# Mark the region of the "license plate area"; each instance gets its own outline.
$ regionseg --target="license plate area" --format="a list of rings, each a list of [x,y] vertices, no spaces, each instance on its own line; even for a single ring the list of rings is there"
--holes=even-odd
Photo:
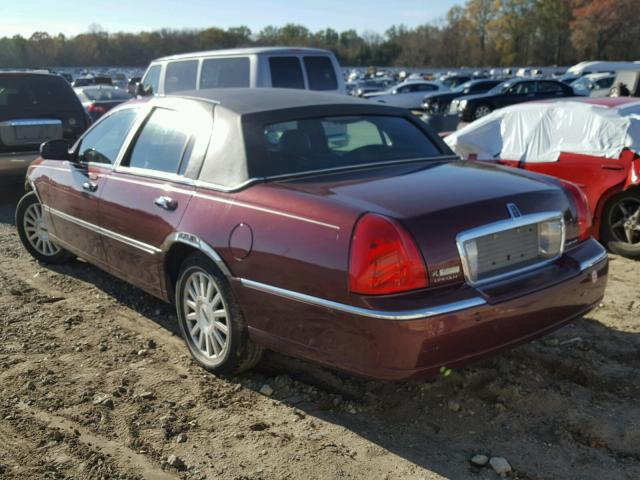
[[[466,280],[470,285],[480,284],[500,279],[533,269],[554,261],[561,256],[564,250],[565,234],[564,216],[559,212],[547,212],[526,215],[482,226],[463,232],[457,236],[456,240]]]
[[[61,121],[57,119],[19,119],[0,122],[0,142],[6,146],[18,146],[34,144],[38,144],[50,140],[62,138],[63,130]]]

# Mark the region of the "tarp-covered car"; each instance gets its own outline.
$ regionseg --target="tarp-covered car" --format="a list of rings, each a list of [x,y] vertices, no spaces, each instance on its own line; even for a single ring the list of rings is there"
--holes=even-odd
[[[640,258],[640,131],[640,100],[631,98],[602,98],[545,102],[534,102],[505,108],[472,123],[447,137],[446,142],[457,154],[467,159],[490,160],[536,172],[552,175],[572,182],[580,186],[586,194],[593,219],[592,234],[615,252],[633,258]]]

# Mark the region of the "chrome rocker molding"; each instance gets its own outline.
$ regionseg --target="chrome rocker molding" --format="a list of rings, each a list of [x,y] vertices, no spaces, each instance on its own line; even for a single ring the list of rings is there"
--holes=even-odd
[[[460,301],[422,309],[402,311],[389,311],[369,309],[340,303],[301,293],[246,279],[240,278],[239,280],[244,287],[312,305],[369,318],[398,321],[424,319],[436,316],[448,314],[471,308],[482,306],[487,304],[486,300],[479,296]],[[580,263],[580,274],[607,259],[607,253],[602,246],[602,251],[593,257]]]
[[[226,277],[231,277],[231,273],[225,263],[217,252],[209,245],[197,236],[187,232],[174,232],[167,237],[161,246],[161,250],[166,254],[174,244],[179,243],[185,244],[195,248],[210,258],[222,272]]]
[[[248,288],[272,294],[304,303],[360,316],[378,319],[389,320],[411,320],[422,319],[454,312],[483,305],[487,303],[482,297],[475,297],[465,300],[423,309],[400,311],[386,311],[363,308],[344,304],[316,297],[245,279],[239,279],[242,285]]]
[[[43,205],[45,211],[55,216],[105,236],[143,251],[150,254],[156,254],[161,252],[161,249],[120,234],[67,214],[58,210],[45,205]]]

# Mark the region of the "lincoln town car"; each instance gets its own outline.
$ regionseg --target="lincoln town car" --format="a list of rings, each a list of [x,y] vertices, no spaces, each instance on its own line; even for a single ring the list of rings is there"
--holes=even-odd
[[[584,194],[573,184],[539,174],[498,165],[461,161],[435,133],[405,110],[345,96],[288,89],[217,89],[191,91],[126,103],[108,112],[72,146],[59,139],[44,143],[27,176],[27,192],[17,207],[16,222],[23,245],[38,261],[55,265],[79,257],[176,307],[178,324],[190,353],[201,366],[214,373],[237,373],[255,365],[266,348],[357,375],[388,380],[419,378],[482,358],[545,334],[590,311],[603,298],[608,272],[607,251],[589,235],[591,221]]]

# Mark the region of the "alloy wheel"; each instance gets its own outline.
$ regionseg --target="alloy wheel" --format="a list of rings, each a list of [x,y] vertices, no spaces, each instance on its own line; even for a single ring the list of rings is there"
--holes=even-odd
[[[609,223],[611,226],[611,232],[616,240],[631,245],[635,245],[640,244],[640,199],[628,197],[620,200],[610,211],[609,216]]]
[[[223,361],[229,347],[231,333],[228,310],[217,284],[211,275],[203,271],[194,271],[186,280],[182,298],[184,315],[188,332],[188,339],[194,348],[209,361]]]
[[[29,244],[40,254],[48,257],[56,255],[60,252],[60,248],[50,240],[49,230],[47,220],[43,213],[42,205],[39,203],[33,203],[27,207],[24,214],[23,221],[23,225]]]
[[[477,119],[481,118],[491,113],[491,108],[485,105],[479,105],[475,110],[474,114],[474,118]]]

